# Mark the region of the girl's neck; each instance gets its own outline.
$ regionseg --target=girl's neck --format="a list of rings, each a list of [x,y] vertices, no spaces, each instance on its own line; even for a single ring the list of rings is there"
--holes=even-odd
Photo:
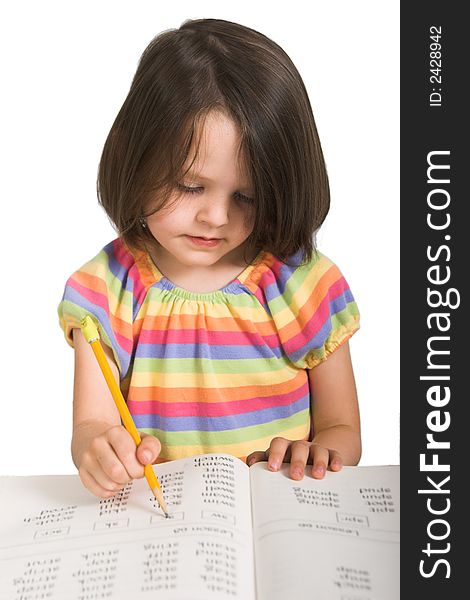
[[[215,264],[208,266],[203,265],[197,266],[193,265],[189,266],[176,261],[160,246],[156,245],[148,249],[148,253],[151,259],[161,273],[176,286],[194,293],[208,293],[222,289],[232,281],[250,265],[255,256],[248,256],[251,260],[247,263],[244,259],[244,254],[242,249],[224,256]]]

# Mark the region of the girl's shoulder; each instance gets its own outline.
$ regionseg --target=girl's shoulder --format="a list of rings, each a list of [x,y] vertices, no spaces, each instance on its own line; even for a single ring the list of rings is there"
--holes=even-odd
[[[285,261],[281,261],[272,255],[266,254],[257,263],[245,284],[258,299],[272,320],[286,355],[298,368],[313,368],[324,360],[359,328],[359,311],[346,279],[335,263],[321,252],[315,251],[309,260],[303,261],[301,255],[296,255]]]
[[[132,355],[133,341],[133,325],[135,317],[146,296],[148,288],[152,285],[155,277],[145,253],[132,250],[126,246],[121,239],[115,239],[104,247],[90,260],[85,263],[70,276],[66,283],[64,293],[58,308],[59,321],[69,345],[73,346],[73,328],[79,328],[83,316],[91,316],[98,324],[102,341],[111,348],[122,377],[127,373]]]
[[[157,275],[146,252],[130,248],[118,237],[107,244],[92,258],[75,271],[69,280],[80,279],[93,279],[96,286],[100,283],[108,285],[112,283],[114,290],[119,287],[128,288],[147,288],[155,282]]]
[[[311,289],[323,284],[327,284],[327,280],[332,281],[342,277],[341,273],[335,263],[318,250],[312,253],[311,258],[306,261],[300,252],[282,261],[269,252],[262,253],[254,262],[251,269],[243,283],[252,291],[258,290],[265,293],[276,289],[278,294],[292,293],[293,289],[307,286]]]

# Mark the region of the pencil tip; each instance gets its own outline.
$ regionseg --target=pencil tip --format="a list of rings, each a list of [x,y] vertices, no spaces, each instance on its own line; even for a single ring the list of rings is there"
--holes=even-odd
[[[165,516],[165,518],[169,518],[169,515],[166,504],[164,500],[163,495],[160,489],[156,488],[152,490],[157,501]]]

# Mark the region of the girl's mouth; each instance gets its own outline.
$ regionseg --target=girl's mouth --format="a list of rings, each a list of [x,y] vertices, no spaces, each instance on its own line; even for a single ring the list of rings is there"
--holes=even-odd
[[[219,238],[205,238],[205,237],[186,235],[187,239],[192,243],[198,246],[203,247],[214,247],[218,245],[221,241],[221,239]]]

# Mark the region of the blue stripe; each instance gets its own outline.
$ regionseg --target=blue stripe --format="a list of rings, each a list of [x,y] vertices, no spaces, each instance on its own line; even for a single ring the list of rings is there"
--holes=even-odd
[[[271,284],[264,286],[264,292],[268,302],[276,299],[280,296],[284,295],[289,280],[294,273],[299,269],[298,265],[301,261],[301,256],[300,251],[298,253],[288,259],[290,264],[284,264],[280,267],[278,276]],[[304,267],[310,268],[313,266],[310,262]],[[294,266],[291,266],[293,262]]]
[[[133,415],[133,419],[137,428],[154,428],[166,431],[217,431],[232,430],[259,425],[286,418],[309,408],[310,402],[309,393],[295,402],[286,406],[274,407],[252,412],[242,413],[235,415],[215,417],[198,416],[170,417],[161,417],[157,414],[139,415]]]
[[[136,359],[140,358],[173,359],[178,358],[182,359],[186,358],[224,360],[250,360],[282,358],[284,354],[280,347],[272,348],[267,345],[215,345],[203,343],[144,344],[140,343],[135,354]]]
[[[117,259],[115,254],[115,250],[113,242],[112,242],[103,248],[103,250],[108,256],[108,263],[109,269],[112,274],[123,283],[123,287],[128,288],[127,284],[127,278],[128,268],[121,264]]]
[[[287,259],[288,264],[283,263],[279,270],[279,274],[277,284],[281,295],[284,294],[288,281],[293,274],[298,270],[300,265],[302,261],[303,255],[302,251],[298,251],[298,252]],[[310,262],[302,266],[311,269],[313,266],[312,261],[314,257],[312,255],[312,259]]]
[[[325,343],[332,329],[331,319],[328,319],[317,333],[313,338],[308,339],[306,343],[296,351],[289,354],[290,359],[295,363],[304,359],[309,352],[320,349]]]
[[[348,306],[345,296],[349,296],[352,300],[352,295],[349,291],[349,294],[343,294],[329,303],[330,314],[322,326],[315,335],[315,336],[307,340],[305,344],[297,350],[289,354],[290,359],[295,363],[305,358],[309,352],[320,349],[326,342],[332,330],[332,324],[331,317],[336,314],[344,310]],[[348,312],[347,319],[351,316]]]
[[[133,319],[134,321],[141,307],[143,299],[139,302],[134,293],[134,286],[135,288],[134,278],[131,273],[132,271],[136,272],[134,268],[136,262],[133,262],[129,268],[123,265],[117,260],[113,243],[112,242],[103,249],[108,257],[108,264],[109,270],[115,278],[116,278],[120,281],[122,289],[128,292],[132,295],[133,315]]]
[[[186,293],[189,300],[200,296],[202,300],[213,302],[218,299],[226,303],[226,298],[224,298],[224,294],[237,295],[251,293],[246,289],[244,285],[237,281],[231,281],[225,286],[212,292],[203,293],[193,292],[187,290],[176,285],[170,280],[164,276],[152,286],[152,287],[167,291],[183,292],[183,298]]]
[[[342,311],[346,308],[349,303],[355,301],[350,291],[347,290],[335,298],[329,301],[329,308],[331,316]]]
[[[130,357],[117,342],[114,332],[110,324],[108,313],[102,308],[94,304],[89,301],[73,288],[67,285],[65,289],[64,300],[76,305],[82,315],[89,314],[97,319],[101,327],[106,333],[112,346],[118,357],[121,371],[120,376],[122,380],[128,371],[130,362]]]

